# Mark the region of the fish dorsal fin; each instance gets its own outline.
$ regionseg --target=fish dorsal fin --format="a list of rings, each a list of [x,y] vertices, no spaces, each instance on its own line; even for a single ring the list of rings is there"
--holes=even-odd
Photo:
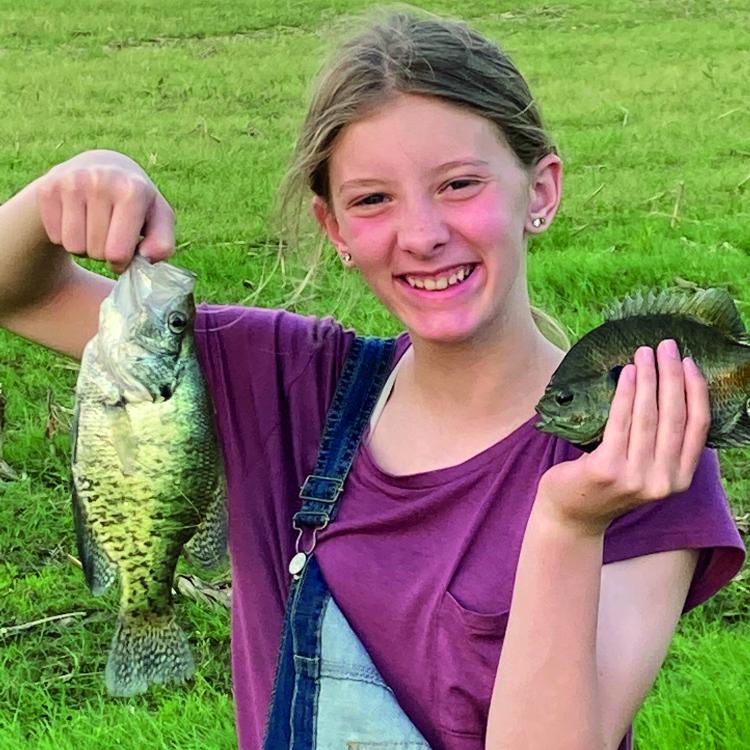
[[[645,293],[640,292],[612,302],[604,309],[604,319],[608,321],[637,316],[660,314],[677,314],[687,316],[707,325],[714,326],[733,339],[748,342],[748,333],[734,301],[726,289],[718,288],[709,288],[695,291],[673,290],[663,290],[657,293],[652,290]]]

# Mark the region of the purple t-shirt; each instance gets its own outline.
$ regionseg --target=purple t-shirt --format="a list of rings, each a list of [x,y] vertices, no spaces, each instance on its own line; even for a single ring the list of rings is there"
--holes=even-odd
[[[458,466],[394,478],[377,467],[365,443],[361,446],[348,477],[337,520],[320,534],[316,554],[332,594],[406,713],[435,750],[483,750],[487,713],[506,624],[520,547],[539,478],[549,466],[581,454],[567,442],[533,429],[534,417],[504,439]],[[325,415],[354,334],[332,320],[304,317],[279,310],[201,305],[196,324],[199,353],[214,401],[227,466],[230,509],[230,541],[233,577],[232,662],[237,723],[241,750],[261,749],[289,585],[288,563],[294,552],[293,513],[300,508],[299,487],[313,469]],[[744,561],[744,550],[719,480],[716,453],[706,450],[689,491],[628,513],[611,524],[605,536],[604,563],[667,550],[698,547],[702,552],[684,609],[702,603],[735,575]],[[409,344],[406,334],[398,338],[397,359]]]

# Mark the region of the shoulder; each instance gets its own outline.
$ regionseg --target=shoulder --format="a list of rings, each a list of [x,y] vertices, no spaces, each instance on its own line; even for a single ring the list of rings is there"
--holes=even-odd
[[[195,325],[195,337],[201,359],[210,380],[212,371],[223,364],[226,368],[231,363],[233,369],[242,370],[252,375],[263,370],[272,370],[287,383],[301,376],[307,368],[318,362],[333,369],[340,367],[355,337],[355,331],[345,328],[333,318],[301,315],[283,310],[252,307],[211,305],[202,304],[198,307]]]
[[[320,318],[302,315],[284,310],[230,305],[215,305],[201,304],[196,310],[195,335],[200,344],[205,346],[220,343],[226,345],[286,354],[301,350],[312,350],[329,345],[334,345],[341,340],[351,341],[354,337],[354,332],[346,329],[331,317]]]
[[[698,550],[697,566],[690,567],[692,556],[678,556],[691,570],[692,577],[684,606],[686,611],[704,602],[730,581],[741,568],[745,558],[745,548],[735,523],[730,505],[722,483],[717,452],[707,448],[703,452],[689,489],[629,512],[615,519],[607,529],[604,540],[603,561],[604,565],[651,555],[682,550]],[[533,439],[533,448],[524,450],[524,459],[539,462],[538,478],[551,465],[580,457],[581,449],[555,436],[536,434]]]
[[[745,560],[745,548],[736,526],[728,500],[721,481],[718,458],[715,450],[705,449],[688,490],[649,504],[621,516],[610,525],[605,536],[604,562],[609,563],[651,554],[676,550],[699,550],[698,563],[692,579],[685,604],[686,611],[705,601],[734,577]]]

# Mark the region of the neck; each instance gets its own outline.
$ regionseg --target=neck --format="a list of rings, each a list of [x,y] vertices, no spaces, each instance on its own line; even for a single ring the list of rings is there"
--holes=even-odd
[[[501,333],[453,344],[438,343],[412,338],[413,350],[410,360],[404,362],[404,384],[422,407],[430,411],[439,411],[446,417],[455,414],[463,419],[505,419],[519,424],[533,415],[533,408],[541,396],[554,370],[562,359],[563,352],[542,336],[527,307],[521,320],[507,320]]]

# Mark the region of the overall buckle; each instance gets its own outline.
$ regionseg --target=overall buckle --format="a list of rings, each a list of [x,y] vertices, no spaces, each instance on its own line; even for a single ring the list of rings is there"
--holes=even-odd
[[[337,478],[311,474],[307,476],[300,490],[299,497],[304,500],[310,500],[327,503],[335,503],[343,488],[343,481]]]

